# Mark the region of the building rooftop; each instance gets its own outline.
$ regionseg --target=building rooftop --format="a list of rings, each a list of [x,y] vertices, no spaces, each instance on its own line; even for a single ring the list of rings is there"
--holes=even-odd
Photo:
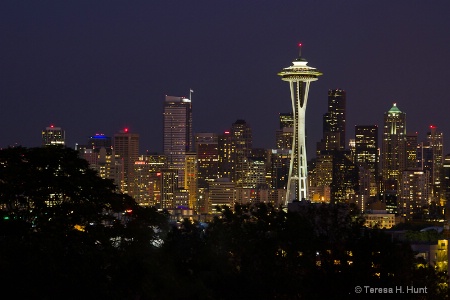
[[[395,104],[394,102],[392,108],[387,112],[389,113],[401,113],[401,112],[398,108],[396,102]]]

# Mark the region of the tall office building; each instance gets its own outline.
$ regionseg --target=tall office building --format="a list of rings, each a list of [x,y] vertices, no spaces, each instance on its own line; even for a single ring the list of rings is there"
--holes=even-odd
[[[97,171],[100,177],[113,180],[116,185],[120,187],[123,177],[123,167],[121,159],[116,160],[115,152],[112,146],[112,142],[111,137],[106,136],[103,134],[96,134],[89,137],[86,145],[77,145],[77,149],[81,157],[88,161],[91,168]]]
[[[161,170],[165,168],[166,157],[163,155],[154,153],[139,156],[137,161],[134,164],[134,187],[133,196],[137,203],[144,206],[158,206],[161,202]]]
[[[444,158],[443,166],[441,176],[441,197],[443,200],[444,204],[447,203],[447,205],[450,204],[450,154],[446,154]],[[446,209],[450,209],[450,207],[446,206],[449,207]],[[450,213],[450,210],[447,212]]]
[[[134,167],[135,163],[138,159],[139,155],[139,134],[129,132],[128,128],[126,128],[118,133],[114,134],[114,139],[113,146],[116,156],[122,161],[123,169],[123,179],[121,183],[121,189],[124,193],[133,194],[134,178]]]
[[[410,170],[414,170],[419,168],[418,161],[417,152],[418,154],[418,134],[419,133],[416,132],[412,133],[408,133],[406,136],[406,144],[405,148],[406,154],[406,165],[405,169]]]
[[[224,205],[229,206],[227,207],[233,208],[236,197],[235,183],[228,178],[218,178],[218,179],[210,183],[209,188],[208,203],[209,201],[208,212],[216,215],[221,212],[216,210],[218,206],[220,207]]]
[[[65,131],[60,127],[55,127],[54,125],[50,125],[50,126],[45,128],[42,132],[42,146],[57,145],[65,146]]]
[[[323,137],[321,141],[317,143],[316,158],[314,169],[311,173],[312,178],[309,182],[312,190],[310,197],[316,201],[327,202],[331,201],[338,202],[342,202],[344,197],[350,193],[343,192],[343,179],[348,175],[340,174],[335,171],[335,164],[339,164],[346,169],[349,162],[345,161],[354,153],[351,151],[345,153],[345,160],[343,154],[338,152],[345,150],[346,130],[346,92],[340,89],[328,90],[328,110],[323,116]],[[335,178],[332,176],[340,176]]]
[[[344,150],[346,143],[346,92],[340,89],[328,90],[328,111],[324,114],[323,119],[323,140],[319,143],[318,150]]]
[[[331,203],[349,203],[350,200],[355,197],[359,190],[359,168],[355,165],[351,159],[350,151],[348,150],[344,151],[334,150],[328,152],[332,152],[332,181],[330,185],[330,199]]]
[[[290,149],[271,149],[268,155],[268,162],[267,162],[270,173],[270,182],[269,186],[273,189],[285,189],[287,185],[289,171]]]
[[[197,168],[198,188],[207,188],[209,182],[212,182],[217,179],[219,175],[218,171],[219,157],[218,142],[218,138],[217,134],[213,133],[199,133],[195,135],[195,146],[197,157]]]
[[[367,169],[370,173],[370,196],[373,196],[377,194],[378,180],[379,175],[378,170],[379,161],[378,136],[378,125],[356,125],[355,128],[355,139],[354,160],[357,165],[361,168]]]
[[[185,166],[184,187],[189,192],[188,200],[188,204],[189,208],[193,210],[197,210],[197,197],[198,179],[197,156],[195,152],[186,152]]]
[[[94,135],[89,137],[87,147],[93,149],[98,149],[103,147],[106,148],[111,148],[112,146],[112,142],[111,137],[105,136],[104,134],[98,133]]]
[[[242,187],[244,175],[244,161],[251,155],[252,145],[252,131],[250,125],[244,120],[238,120],[232,124],[230,132],[231,136],[232,148],[233,150],[231,154],[234,165],[234,177],[232,173],[232,180],[236,183],[236,187]]]
[[[176,206],[175,196],[178,189],[177,187],[178,183],[178,176],[179,172],[175,169],[168,169],[164,168],[166,169],[161,169],[160,176],[161,176],[160,199],[160,204],[159,208],[164,209],[174,209]]]
[[[422,171],[416,170],[404,170],[401,175],[398,196],[398,213],[409,220],[415,217],[415,215],[419,215],[423,214],[423,207],[429,205],[429,170]]]
[[[193,152],[192,112],[192,105],[191,100],[184,97],[167,96],[166,94],[164,103],[163,120],[163,149],[164,153],[167,157],[167,168],[178,170],[178,188],[184,188],[185,160],[186,152]]]
[[[235,145],[232,141],[232,137],[231,132],[228,130],[218,136],[218,178],[228,178],[232,181],[234,178],[234,171],[235,166],[232,153],[234,153],[234,149]]]
[[[430,177],[431,192],[433,199],[431,199],[439,204],[439,192],[441,184],[441,176],[443,165],[444,156],[443,151],[443,134],[440,130],[439,131],[435,125],[430,125],[430,130],[427,134],[427,140],[432,150],[432,167],[430,171]]]
[[[386,186],[388,181],[390,186],[394,185],[398,185],[402,172],[406,167],[406,115],[404,112],[400,111],[395,102],[391,109],[384,114],[384,122],[382,142],[381,161],[382,176],[384,183],[384,190],[390,190],[393,188]]]
[[[280,125],[278,130],[276,132],[276,143],[277,149],[292,149],[292,144],[294,128],[294,123],[293,114],[291,113],[280,113],[279,116],[279,121]]]
[[[264,157],[249,157],[245,158],[242,164],[243,175],[241,187],[244,188],[256,189],[262,186],[267,186],[266,181],[266,161]]]
[[[311,82],[318,80],[318,77],[322,75],[316,68],[308,66],[308,62],[301,56],[301,44],[299,44],[299,57],[293,61],[291,66],[284,68],[278,74],[283,81],[289,82],[291,99],[293,111],[294,127],[292,147],[286,197],[286,206],[294,200],[305,200],[308,196],[308,183],[307,178],[308,174],[307,165],[306,140],[305,120],[309,89]]]

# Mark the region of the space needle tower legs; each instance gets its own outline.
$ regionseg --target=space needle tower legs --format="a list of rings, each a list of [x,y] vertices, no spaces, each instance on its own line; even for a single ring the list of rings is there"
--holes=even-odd
[[[301,44],[299,44],[299,57],[293,61],[293,65],[284,69],[278,74],[284,81],[288,81],[290,85],[294,124],[294,128],[290,164],[288,178],[286,198],[286,205],[294,200],[302,200],[307,199],[308,195],[307,168],[306,143],[305,134],[305,123],[306,109],[310,83],[317,80],[322,73],[315,68],[307,66],[307,61],[301,57]]]

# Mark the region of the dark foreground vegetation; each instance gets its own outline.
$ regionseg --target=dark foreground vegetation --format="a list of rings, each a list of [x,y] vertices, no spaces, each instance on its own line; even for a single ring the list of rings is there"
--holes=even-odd
[[[266,204],[236,205],[233,212],[227,208],[222,209],[223,215],[206,224],[185,220],[176,226],[170,223],[167,215],[152,208],[139,207],[129,196],[121,194],[110,181],[101,179],[89,167],[86,161],[79,159],[75,151],[67,148],[19,148],[0,150],[0,280],[4,295],[9,294],[15,299],[354,299],[380,298],[413,299],[448,299],[447,276],[423,264],[418,264],[408,244],[395,242],[381,231],[364,229],[357,211],[344,205],[308,205],[296,212],[288,213]],[[427,294],[391,295],[355,294],[355,286],[392,288],[410,286],[427,288]]]

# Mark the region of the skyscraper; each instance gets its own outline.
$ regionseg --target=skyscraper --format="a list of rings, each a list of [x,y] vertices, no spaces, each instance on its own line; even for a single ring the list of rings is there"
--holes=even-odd
[[[422,171],[414,170],[404,170],[401,175],[400,180],[398,195],[398,213],[409,220],[413,218],[415,215],[419,215],[423,213],[423,207],[429,205],[429,170]]]
[[[406,167],[406,114],[398,109],[398,108],[395,102],[391,109],[384,114],[384,121],[382,145],[381,158],[382,177],[385,185],[387,180],[392,184],[397,185],[400,179],[401,173]],[[386,185],[383,190],[387,190]]]
[[[418,163],[418,159],[417,155],[418,151],[418,134],[419,133],[416,132],[412,133],[408,133],[406,136],[406,145],[405,149],[406,153],[406,167],[404,167],[408,170],[414,170],[418,168],[419,168]]]
[[[294,122],[293,115],[292,113],[280,113],[279,116],[280,125],[278,130],[276,132],[276,143],[277,149],[292,149],[293,131]]]
[[[420,170],[425,170],[429,171],[430,196],[432,201],[439,203],[440,198],[441,174],[443,166],[443,133],[438,130],[436,126],[431,125],[429,133],[427,131],[426,141],[422,142],[417,145],[417,160],[418,166]]]
[[[122,160],[116,158],[114,150],[112,146],[112,141],[111,137],[106,136],[103,134],[96,134],[89,137],[86,145],[77,145],[77,149],[79,152],[81,157],[88,161],[91,168],[97,171],[100,177],[113,180],[117,186],[121,186],[121,182],[123,179],[123,171]]]
[[[231,154],[235,167],[234,168],[234,177],[232,171],[232,180],[236,183],[236,187],[242,187],[244,175],[244,163],[247,158],[251,155],[252,145],[252,131],[250,125],[244,120],[239,119],[232,124],[230,132],[231,136],[232,148],[233,150]]]
[[[64,146],[65,144],[65,131],[60,127],[55,127],[54,125],[50,125],[50,126],[45,128],[42,132],[42,146],[55,145],[60,145]]]
[[[307,61],[301,57],[300,51],[298,58],[293,61],[293,65],[284,69],[277,74],[281,77],[283,81],[287,81],[290,85],[291,99],[293,111],[294,127],[293,141],[287,188],[286,202],[289,203],[295,200],[301,200],[306,199],[308,195],[307,191],[308,187],[307,174],[307,163],[305,133],[305,121],[308,96],[310,83],[317,80],[322,73],[315,68],[307,66]],[[299,44],[300,48],[301,51],[301,43]]]
[[[359,169],[353,162],[350,158],[351,157],[349,149],[345,151],[333,150],[328,151],[332,153],[332,167],[333,165],[332,174],[332,181],[330,185],[330,198],[331,203],[348,203],[350,199],[356,195],[359,190],[359,181],[358,183],[359,175]]]
[[[137,203],[144,206],[158,206],[160,209],[161,199],[161,170],[164,169],[166,159],[165,155],[155,153],[151,154],[147,153],[146,155],[141,155],[135,163],[134,166],[134,187],[133,196]]]
[[[128,193],[132,195],[133,191],[134,179],[134,163],[138,160],[139,154],[139,134],[135,133],[130,133],[127,127],[125,129],[114,135],[114,150],[116,155],[122,160],[123,170],[124,171],[123,178],[121,185],[121,188],[124,193]]]
[[[328,90],[328,111],[324,114],[323,119],[323,138],[318,150],[344,150],[346,143],[346,91],[340,89]]]
[[[378,125],[356,125],[355,128],[355,150],[354,159],[356,164],[360,167],[362,167],[370,172],[370,195],[373,196],[377,194],[378,180],[379,175],[378,170],[379,161],[378,148]]]
[[[431,179],[430,180],[431,187],[431,191],[435,201],[439,200],[438,196],[438,192],[440,187],[441,175],[443,164],[444,155],[443,154],[443,134],[440,130],[439,131],[435,125],[430,125],[430,130],[427,134],[427,139],[432,149],[432,162],[433,160],[432,168],[430,172]]]
[[[217,134],[213,133],[198,133],[195,137],[195,146],[197,157],[197,167],[198,171],[197,175],[198,179],[198,188],[207,188],[209,182],[213,182],[214,180],[218,178],[218,162],[219,158],[218,151],[218,138]]]
[[[323,116],[323,137],[321,141],[317,143],[316,155],[316,159],[309,182],[312,189],[311,197],[316,201],[322,201],[327,202],[329,201],[342,202],[344,197],[350,193],[345,192],[344,182],[348,175],[340,174],[335,169],[335,164],[339,164],[344,169],[350,168],[348,160],[353,154],[352,150],[344,154],[338,152],[345,151],[346,129],[346,91],[339,89],[334,90],[328,90],[328,107],[327,111]]]
[[[232,143],[232,136],[229,130],[228,130],[218,136],[218,178],[230,178],[230,182],[234,177],[234,164],[233,157],[232,153],[234,152],[234,143]]]
[[[163,149],[164,153],[167,157],[167,168],[178,170],[178,188],[184,188],[185,160],[186,151],[187,153],[193,151],[192,113],[192,105],[191,100],[184,97],[167,96],[166,94],[164,103],[163,120]]]

